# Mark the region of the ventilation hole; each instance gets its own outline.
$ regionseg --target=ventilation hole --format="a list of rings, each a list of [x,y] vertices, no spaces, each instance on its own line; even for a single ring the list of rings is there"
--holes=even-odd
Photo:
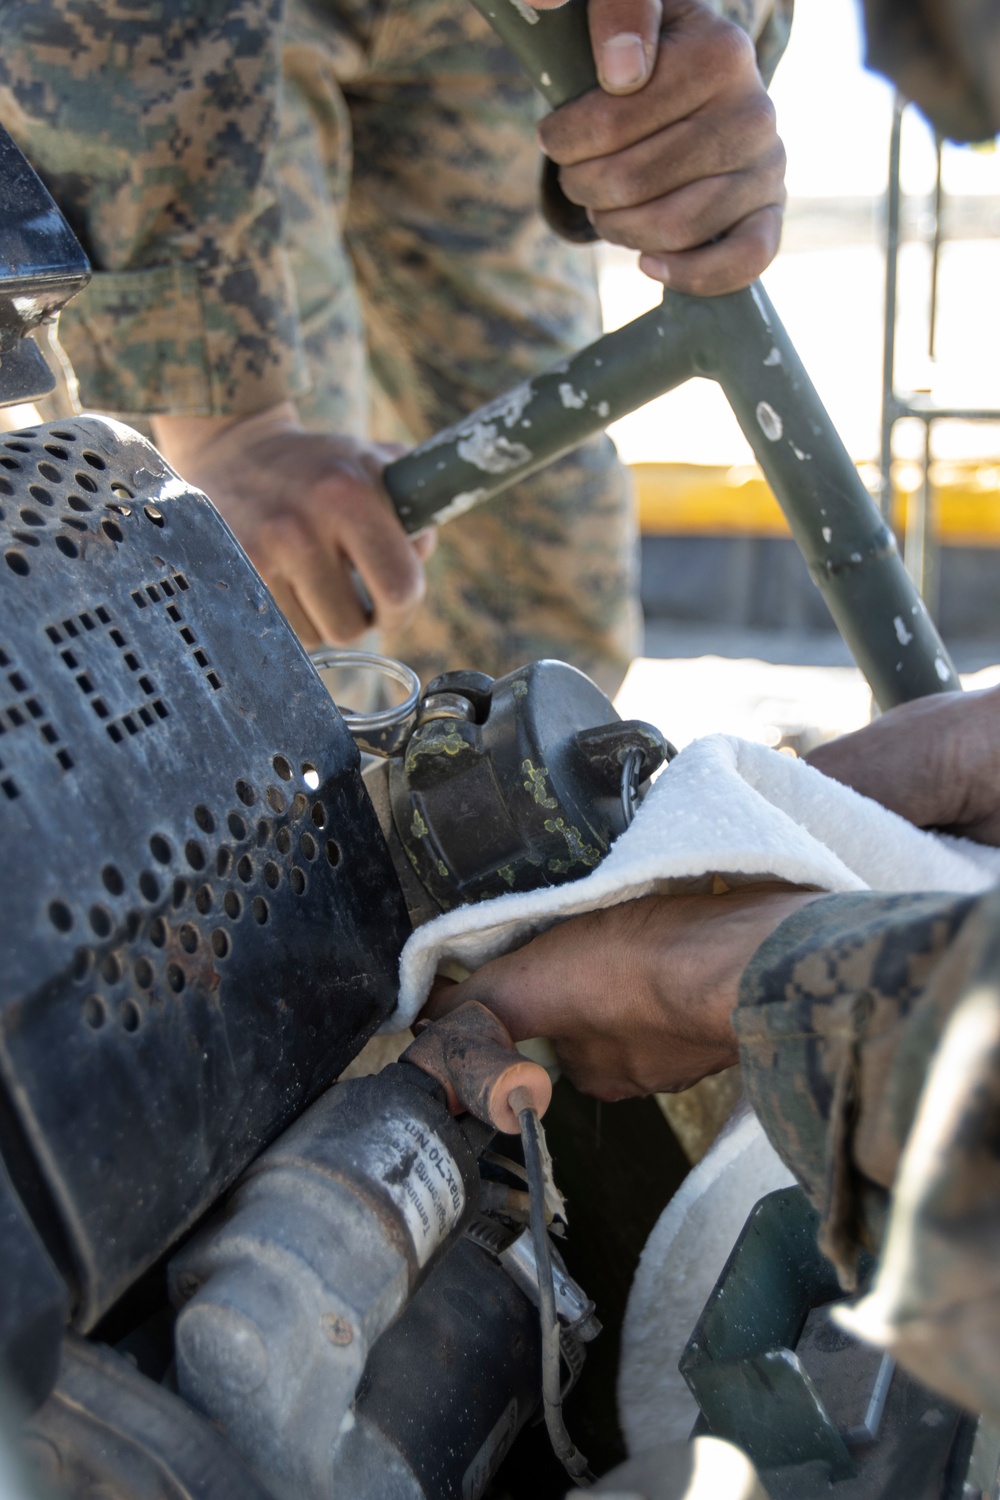
[[[95,609],[95,614],[99,622],[105,625],[109,625],[111,617],[109,612],[105,606],[101,605]]]
[[[121,731],[114,723],[107,725],[107,732],[110,739],[117,744],[122,742],[123,738]]]
[[[187,591],[190,586],[188,581],[183,573],[175,572],[173,576],[176,586],[182,591]]]
[[[28,508],[23,508],[20,512],[20,520],[24,525],[34,527],[42,527],[45,523],[44,519],[36,512]]]
[[[154,711],[160,719],[165,719],[168,715],[168,709],[164,702],[160,699],[153,700],[152,706]]]
[[[66,666],[71,670],[75,670],[79,664],[77,659],[72,651],[67,649],[60,652],[61,658]]]
[[[141,893],[147,901],[153,902],[158,899],[160,892],[159,882],[153,873],[149,871],[143,871],[140,875],[138,884]]]
[[[21,464],[16,460],[6,455],[0,457],[0,465],[11,471],[16,471],[21,469]]]
[[[192,869],[199,871],[205,867],[206,857],[203,849],[195,840],[189,840],[185,846],[185,856]]]
[[[268,861],[264,866],[263,871],[263,877],[265,882],[272,890],[276,888],[280,881],[281,872],[278,865],[272,861]]]
[[[12,688],[18,693],[25,693],[28,689],[28,683],[24,676],[19,672],[15,671],[8,674],[8,679]]]
[[[80,947],[74,956],[73,971],[73,977],[76,982],[83,982],[89,975],[93,967],[95,956],[93,950],[87,947]]]
[[[317,828],[323,828],[326,823],[326,811],[324,806],[321,802],[317,802],[312,805],[311,814],[312,821]]]
[[[258,847],[263,847],[268,843],[270,836],[271,826],[267,819],[260,819],[257,824],[257,841]]]
[[[124,534],[116,522],[109,519],[104,519],[101,523],[101,529],[110,540],[116,544],[124,541]]]
[[[245,883],[249,883],[253,878],[254,873],[252,860],[249,855],[243,855],[238,862],[236,868],[238,877]]]
[[[50,902],[48,909],[49,919],[57,931],[64,933],[70,931],[73,925],[73,918],[71,910],[67,904],[58,900]]]
[[[122,979],[122,965],[116,954],[109,954],[104,959],[101,966],[102,976],[109,985],[117,984]]]
[[[95,480],[88,474],[79,472],[75,474],[75,483],[86,492],[92,494],[97,493],[98,486]]]
[[[126,921],[126,935],[129,942],[134,942],[142,928],[143,924],[143,916],[141,912],[136,910],[132,910],[127,914]]]
[[[266,792],[266,797],[269,804],[275,813],[280,813],[285,809],[286,803],[286,799],[279,789],[273,785],[269,785]]]
[[[273,757],[272,764],[276,773],[282,780],[287,781],[291,780],[293,775],[292,767],[287,758],[279,754]]]
[[[79,532],[84,533],[88,531],[87,523],[81,519],[71,516],[63,516],[59,518],[62,525],[68,526]]]
[[[195,660],[198,665],[204,669],[209,665],[207,656],[203,650],[197,648],[193,654]]]
[[[150,961],[144,957],[140,957],[135,961],[133,970],[136,983],[141,989],[149,989],[153,982],[154,973]]]
[[[256,794],[253,788],[246,780],[241,779],[236,782],[235,786],[236,794],[239,800],[247,806],[252,806],[256,800]]]
[[[229,953],[230,947],[229,937],[224,930],[218,928],[212,931],[211,940],[211,945],[214,953],[217,958],[224,958]]]
[[[296,895],[302,895],[306,888],[306,877],[304,872],[299,866],[293,866],[289,873],[289,882]]]
[[[156,832],[149,840],[149,846],[154,858],[161,864],[168,864],[172,856],[171,846],[165,836]]]
[[[91,706],[96,715],[102,720],[108,717],[109,711],[103,699],[99,698],[94,698],[91,703]]]
[[[0,789],[8,800],[12,801],[17,799],[20,795],[19,789],[13,779],[8,777],[0,781]]]
[[[237,840],[242,840],[246,837],[247,827],[245,820],[238,813],[230,813],[227,819],[228,828],[232,836]]]
[[[30,566],[26,558],[21,553],[14,549],[10,549],[5,552],[5,560],[9,568],[17,575],[23,577],[30,573]]]
[[[179,877],[174,880],[171,899],[173,907],[177,909],[181,907],[187,899],[189,891],[189,887],[188,882],[184,879]]]
[[[154,722],[153,716],[149,709],[143,706],[138,709],[138,716],[144,726],[151,727]]]
[[[134,652],[126,652],[124,656],[125,663],[132,672],[137,672],[141,666],[138,658]]]
[[[39,462],[37,466],[39,474],[45,479],[51,483],[61,483],[63,478],[61,470],[57,466],[46,460]],[[65,450],[61,450],[66,457]]]
[[[102,869],[102,880],[105,887],[111,896],[120,896],[124,890],[124,880],[122,874],[114,865],[108,864]]]
[[[340,863],[341,852],[337,843],[331,839],[327,839],[325,847],[326,855],[328,862],[332,867],[336,867]]]
[[[30,444],[22,441],[11,439],[4,440],[4,446],[10,450],[23,453],[30,453],[31,449]]]
[[[131,598],[138,608],[143,609],[147,607],[147,600],[140,590],[136,590],[131,592]]]
[[[222,686],[221,680],[213,670],[206,674],[206,679],[213,690],[220,690]]]
[[[165,945],[167,937],[167,928],[166,924],[162,918],[156,917],[150,925],[149,934],[151,943],[157,948],[161,948]]]
[[[126,645],[126,639],[120,630],[114,628],[109,631],[109,636],[114,645],[120,649]]]
[[[11,725],[16,728],[23,726],[26,721],[22,713],[16,706],[13,705],[8,708],[7,713],[8,719]]]
[[[190,628],[185,626],[180,631],[181,638],[185,641],[186,644],[193,645],[195,642],[196,638]]]
[[[215,819],[209,808],[202,804],[198,804],[194,810],[194,819],[197,825],[203,832],[210,834],[214,832],[216,827]]]
[[[316,858],[317,850],[317,845],[315,840],[309,832],[303,832],[299,840],[300,849],[303,855],[307,860],[311,861]]]
[[[85,630],[89,632],[95,628],[93,619],[85,612],[80,614],[79,619]]]
[[[75,542],[69,537],[65,535],[60,535],[56,537],[56,546],[61,553],[68,558],[73,559],[79,557],[79,550]]]
[[[135,1001],[127,998],[122,1004],[119,1010],[119,1019],[124,1030],[128,1033],[135,1033],[140,1027],[142,1016],[141,1010]]]
[[[112,482],[110,486],[112,493],[121,500],[130,500],[134,498],[133,493],[129,488],[120,482]],[[131,513],[126,510],[124,513]]]
[[[36,698],[31,698],[26,701],[25,706],[33,719],[39,719],[43,716],[43,711],[40,703]]]
[[[308,800],[303,793],[296,793],[293,799],[291,807],[291,814],[294,819],[302,817],[307,809],[308,804]]]
[[[171,962],[166,965],[165,975],[168,986],[175,993],[179,993],[185,988],[186,978],[184,971],[178,963]]]
[[[198,929],[191,923],[186,923],[179,930],[179,941],[181,946],[187,954],[192,954],[196,951],[199,941]]]
[[[160,586],[164,593],[168,598],[172,598],[176,592],[168,579],[160,579]]]
[[[93,468],[97,470],[103,470],[107,467],[104,459],[98,455],[85,449],[82,454],[83,459]]]
[[[138,679],[138,684],[141,690],[148,696],[153,694],[155,687],[152,679],[145,675],[141,675]]]
[[[0,495],[12,496],[14,492],[14,487],[12,483],[0,474]]]
[[[67,749],[61,748],[56,753],[56,758],[62,769],[67,771],[73,768],[75,763],[71,754]]]
[[[228,848],[222,846],[218,851],[216,861],[216,868],[218,876],[221,878],[227,877],[232,864],[232,855]]]
[[[168,606],[166,613],[169,619],[175,623],[179,623],[182,617],[178,608],[173,605]]]
[[[74,442],[76,439],[76,434],[71,431],[50,429],[52,436],[65,442]],[[46,445],[46,450],[52,452],[52,449]]]
[[[267,922],[269,914],[269,909],[268,904],[262,896],[254,896],[252,903],[252,913],[255,920],[258,924],[262,925]]]
[[[102,996],[93,993],[84,1000],[82,1008],[83,1018],[86,1025],[94,1030],[99,1030],[105,1025],[107,1018],[107,1009]]]
[[[68,450],[55,444],[49,443],[43,444],[45,452],[56,458],[64,461],[69,458]],[[39,464],[39,469],[42,470],[42,464]]]
[[[213,901],[213,893],[211,887],[206,884],[200,887],[195,895],[195,902],[196,910],[202,915],[206,915],[211,909]]]
[[[148,520],[158,527],[163,527],[165,523],[163,515],[159,508],[152,504],[147,504],[143,507],[144,513]]]
[[[11,533],[14,539],[29,547],[38,547],[40,544],[37,534],[27,531],[16,530]]]
[[[287,827],[282,827],[277,832],[275,836],[275,843],[279,852],[283,854],[288,854],[291,847],[291,836]]]
[[[304,762],[301,767],[302,777],[306,785],[311,789],[315,790],[320,785],[320,779],[318,771],[315,765],[310,762]]]
[[[66,502],[69,508],[78,513],[90,513],[92,509],[91,504],[80,496],[73,494],[69,494],[66,498]]]
[[[41,486],[33,484],[29,486],[28,493],[36,503],[48,508],[52,507],[54,503],[53,497],[48,490]]]
[[[226,915],[233,920],[237,920],[241,914],[242,908],[242,902],[237,892],[233,891],[227,891],[223,901],[223,905]]]
[[[77,676],[76,681],[82,692],[88,695],[94,693],[94,688],[92,680],[85,671]]]
[[[100,905],[95,905],[90,909],[89,916],[90,925],[96,936],[103,938],[109,936],[112,930],[112,919],[108,910]]]
[[[61,633],[56,626],[51,625],[46,628],[46,634],[52,643],[58,645],[62,639]]]

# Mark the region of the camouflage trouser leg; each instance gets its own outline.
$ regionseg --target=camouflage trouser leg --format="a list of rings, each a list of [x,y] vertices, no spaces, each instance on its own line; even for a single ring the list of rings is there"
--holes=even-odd
[[[548,366],[598,335],[599,313],[591,252],[562,244],[546,229],[536,211],[539,158],[533,132],[538,105],[512,60],[466,0],[397,0],[300,6],[291,0],[282,149],[286,220],[314,389],[299,405],[310,424],[417,442],[526,376]],[[454,666],[472,666],[498,675],[535,656],[553,655],[572,661],[613,691],[638,646],[637,541],[631,486],[608,440],[599,440],[441,531],[438,553],[429,566],[429,602],[405,635],[382,643],[427,676]]]

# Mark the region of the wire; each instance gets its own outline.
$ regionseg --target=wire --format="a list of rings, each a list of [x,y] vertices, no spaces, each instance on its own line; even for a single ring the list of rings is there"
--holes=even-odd
[[[538,1278],[541,1346],[543,1413],[553,1451],[569,1475],[580,1485],[588,1487],[595,1481],[587,1460],[572,1442],[563,1420],[560,1354],[560,1332],[556,1310],[551,1256],[545,1221],[545,1171],[543,1161],[543,1132],[537,1112],[531,1107],[519,1111],[518,1118],[528,1176],[530,1225]]]

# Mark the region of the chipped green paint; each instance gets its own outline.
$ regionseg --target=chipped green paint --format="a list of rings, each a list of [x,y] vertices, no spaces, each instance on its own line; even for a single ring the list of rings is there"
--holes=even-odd
[[[558,807],[558,801],[547,794],[546,779],[548,772],[546,767],[535,768],[530,759],[525,759],[521,765],[521,769],[526,775],[526,779],[523,783],[523,788],[532,795],[537,805],[545,808],[554,809]]]
[[[515,698],[521,698],[527,696],[529,690],[527,682],[523,679],[516,679],[512,686],[512,693]]]
[[[405,762],[405,770],[408,775],[412,772],[420,759],[441,754],[457,756],[467,752],[473,754],[473,747],[456,730],[452,725],[442,731],[424,735],[413,734],[407,747]]]
[[[425,837],[428,832],[428,827],[421,814],[420,810],[415,807],[413,811],[413,818],[410,831],[413,837],[420,839]]]
[[[450,873],[445,863],[440,858],[437,862],[437,870],[439,875],[443,878],[447,879]]]
[[[565,873],[574,863],[581,863],[591,868],[597,865],[602,857],[601,852],[585,842],[577,828],[571,825],[567,825],[564,818],[545,820],[544,827],[547,832],[561,834],[566,841],[569,858],[566,862],[562,861],[548,860],[549,868],[556,873]]]
[[[515,872],[512,865],[508,864],[498,869],[496,873],[505,883],[505,884],[512,889],[515,877]]]

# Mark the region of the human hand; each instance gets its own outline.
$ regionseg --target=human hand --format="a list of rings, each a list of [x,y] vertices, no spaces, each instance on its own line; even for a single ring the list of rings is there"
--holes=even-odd
[[[477,999],[498,1015],[516,1042],[541,1035],[554,1041],[561,1066],[579,1089],[604,1100],[683,1089],[739,1060],[731,1019],[742,973],[756,949],[787,916],[817,896],[787,886],[750,886],[718,896],[651,896],[569,919],[516,951],[486,965],[459,985],[439,980],[423,1014],[434,1019],[467,1000]]]
[[[986,844],[1000,845],[1000,687],[976,692],[933,695],[892,708],[862,729],[817,747],[804,758],[817,769],[897,813],[918,826],[946,830]]]
[[[774,111],[758,71],[752,42],[738,26],[720,17],[699,0],[653,0],[589,0],[588,17],[601,88],[553,112],[538,127],[543,151],[560,166],[560,183],[568,199],[584,208],[602,238],[642,252],[639,265],[646,274],[683,292],[710,295],[736,291],[750,284],[768,265],[778,250],[784,202],[785,152],[776,131]],[[538,8],[552,8],[552,0],[532,0]]]
[[[294,406],[286,402],[245,418],[155,417],[152,423],[156,442],[173,467],[212,499],[270,588],[279,606],[307,649],[322,644],[347,645],[373,624],[397,629],[405,625],[424,596],[423,562],[434,548],[434,533],[408,538],[380,482],[381,469],[400,449],[306,430],[299,424]],[[351,567],[357,570],[371,600],[374,614],[369,618],[351,576]]]

